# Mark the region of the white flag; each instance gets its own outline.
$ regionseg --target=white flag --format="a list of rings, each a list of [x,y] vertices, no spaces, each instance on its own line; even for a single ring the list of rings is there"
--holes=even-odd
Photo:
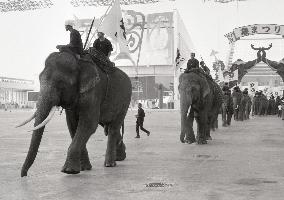
[[[119,54],[114,58],[114,62],[115,60],[124,59],[128,59],[133,63],[131,64],[135,65],[135,63],[131,57],[127,43],[126,36],[126,32],[123,20],[122,13],[120,5],[119,0],[115,0],[113,5],[112,6],[112,7],[104,19],[101,26],[98,29],[99,32],[101,32],[105,33],[108,37],[112,38],[112,40],[117,42],[119,46]]]
[[[175,61],[176,69],[181,68],[182,65],[186,62],[187,62],[190,56],[191,50],[190,51],[186,44],[186,43],[182,37],[183,36],[179,35],[178,40],[178,45],[176,55]]]

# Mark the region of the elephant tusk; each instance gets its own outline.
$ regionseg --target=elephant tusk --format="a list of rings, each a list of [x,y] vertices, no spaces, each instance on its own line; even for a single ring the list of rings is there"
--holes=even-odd
[[[191,108],[191,104],[188,109],[187,116],[188,118],[190,113]]]
[[[15,127],[16,128],[23,126],[28,123],[35,118],[36,114],[36,111],[33,115],[23,122]]]
[[[34,131],[41,128],[47,124],[52,118],[56,110],[56,106],[53,106],[49,113],[49,114],[45,120],[28,132]]]

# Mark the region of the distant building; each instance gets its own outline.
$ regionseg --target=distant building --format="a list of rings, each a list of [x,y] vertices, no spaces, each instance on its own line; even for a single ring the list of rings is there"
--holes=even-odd
[[[1,107],[9,105],[12,105],[16,107],[21,107],[19,108],[25,107],[29,105],[28,98],[28,92],[34,90],[34,81],[32,80],[20,79],[4,77],[0,77],[0,105]]]

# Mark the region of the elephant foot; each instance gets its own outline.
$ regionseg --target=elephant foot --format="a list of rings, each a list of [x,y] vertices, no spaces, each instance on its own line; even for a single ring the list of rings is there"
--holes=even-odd
[[[125,160],[126,156],[126,151],[125,153],[126,148],[124,143],[123,142],[122,140],[117,146],[116,155],[116,161],[121,161]]]
[[[93,169],[92,168],[92,166],[90,162],[88,161],[81,161],[80,171],[85,171]]]
[[[187,139],[184,141],[188,144],[191,144],[196,142],[195,138],[193,139]]]
[[[79,162],[73,161],[75,160],[70,160],[70,157],[68,160],[68,157],[63,167],[62,168],[61,172],[68,174],[76,174],[80,173],[81,168],[80,164],[80,160]]]
[[[207,136],[206,139],[207,140],[212,140],[212,137],[211,136]]]
[[[207,141],[202,139],[198,139],[200,140],[197,140],[197,143],[198,145],[207,144]]]
[[[62,172],[68,174],[76,174],[80,173],[80,167],[79,169],[75,169],[70,167],[64,166],[61,171]]]
[[[229,125],[225,124],[222,124],[223,127],[227,127]]]
[[[105,161],[104,166],[107,167],[115,167],[116,166],[116,162],[114,161]]]

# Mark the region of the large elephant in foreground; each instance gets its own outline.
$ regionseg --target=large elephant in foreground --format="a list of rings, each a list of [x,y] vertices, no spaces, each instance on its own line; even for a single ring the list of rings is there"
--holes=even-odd
[[[71,54],[66,52],[56,52],[49,55],[45,62],[45,67],[39,76],[40,84],[40,92],[36,111],[33,116],[20,125],[23,125],[35,118],[35,121],[29,150],[21,171],[21,177],[26,176],[29,169],[35,160],[44,130],[45,126],[51,118],[57,105],[66,109],[66,119],[68,127],[72,140],[68,150],[66,161],[61,171],[68,174],[76,174],[83,170],[90,170],[92,167],[90,163],[86,144],[91,135],[95,132],[99,124],[103,126],[106,134],[108,135],[107,147],[105,157],[105,167],[116,167],[116,160],[123,160],[125,157],[125,147],[122,143],[120,131],[131,99],[131,83],[129,77],[119,69],[115,68],[114,72],[108,75],[104,72],[90,59],[79,60]]]
[[[210,138],[210,128],[212,123],[215,121],[222,103],[222,92],[219,86],[209,77],[204,74],[201,70],[197,69],[193,69],[187,72],[180,75],[179,80],[179,85],[181,117],[181,131],[180,138],[181,142],[193,143],[197,140],[197,144],[205,144],[208,142],[206,140]],[[193,128],[193,123],[195,117],[197,124],[197,134],[195,139]]]

